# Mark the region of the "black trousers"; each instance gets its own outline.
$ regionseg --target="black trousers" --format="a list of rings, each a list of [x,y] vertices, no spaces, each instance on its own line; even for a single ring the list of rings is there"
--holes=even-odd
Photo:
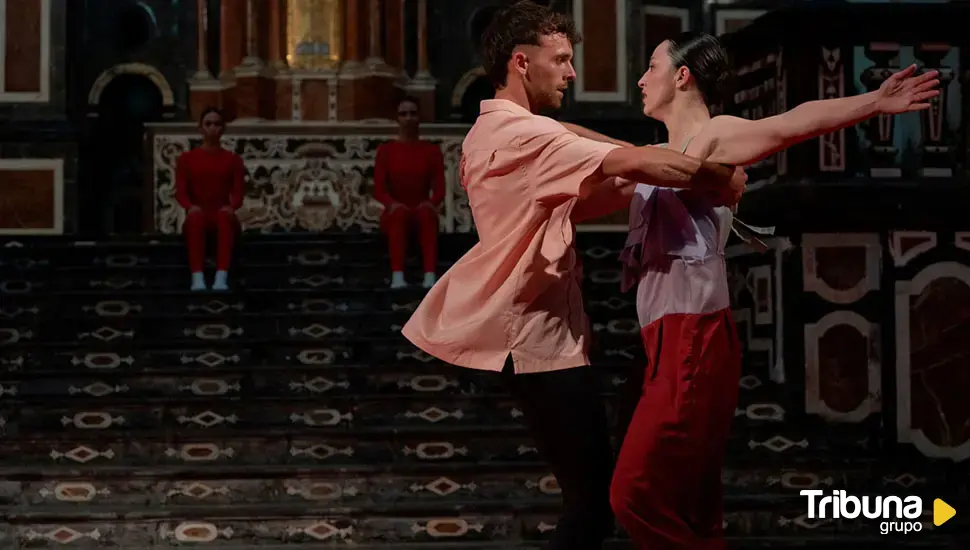
[[[537,450],[550,467],[561,489],[563,511],[549,546],[549,550],[592,550],[601,548],[602,542],[612,531],[614,524],[610,501],[610,485],[615,461],[610,439],[610,430],[604,401],[600,394],[600,377],[588,366],[542,373],[515,374],[509,358],[502,373],[503,379],[523,412],[523,418],[535,441]]]

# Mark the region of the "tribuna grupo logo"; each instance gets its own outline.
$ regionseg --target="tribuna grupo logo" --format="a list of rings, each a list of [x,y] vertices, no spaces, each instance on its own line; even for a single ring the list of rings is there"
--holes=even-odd
[[[808,519],[856,519],[860,517],[871,519],[881,519],[879,529],[881,534],[918,532],[922,530],[923,503],[921,498],[916,496],[899,497],[895,496],[864,496],[860,497],[848,495],[845,490],[836,490],[826,496],[822,490],[801,490],[800,495],[808,497]]]

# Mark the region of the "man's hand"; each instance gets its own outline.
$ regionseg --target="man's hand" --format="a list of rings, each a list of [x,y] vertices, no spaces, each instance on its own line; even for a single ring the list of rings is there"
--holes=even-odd
[[[229,206],[224,206],[220,208],[220,212],[229,213],[234,213],[234,210]]]
[[[192,205],[187,211],[189,213],[194,213],[202,211],[200,207],[196,205]]]
[[[703,196],[715,206],[720,206],[733,207],[737,205],[746,188],[747,175],[742,167],[736,167],[730,179],[725,186],[724,184],[718,187],[698,189],[690,190],[698,196]]]
[[[734,206],[738,204],[746,188],[748,177],[743,168],[739,166],[735,170],[735,172],[730,181],[729,184],[727,196],[730,202],[724,206]]]

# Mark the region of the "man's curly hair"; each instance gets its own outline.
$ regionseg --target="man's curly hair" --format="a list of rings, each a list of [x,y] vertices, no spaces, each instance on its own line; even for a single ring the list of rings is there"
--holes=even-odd
[[[484,70],[496,89],[504,87],[507,83],[508,63],[515,47],[525,45],[540,45],[541,37],[557,34],[565,35],[573,45],[580,44],[582,38],[573,21],[566,15],[537,4],[530,0],[520,0],[498,11],[482,35],[481,48]]]

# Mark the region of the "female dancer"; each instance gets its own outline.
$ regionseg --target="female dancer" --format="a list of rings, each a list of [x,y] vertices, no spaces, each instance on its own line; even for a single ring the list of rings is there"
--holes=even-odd
[[[436,268],[438,256],[438,209],[445,196],[444,160],[439,145],[420,139],[420,122],[418,101],[411,97],[405,97],[397,103],[398,139],[381,144],[377,149],[374,172],[375,198],[385,206],[380,223],[381,230],[387,235],[392,269],[391,289],[407,288],[404,272],[408,243],[416,228],[421,246],[424,277],[423,288],[430,288],[436,283]]]
[[[723,253],[732,222],[732,209],[712,206],[702,196],[639,184],[631,204],[630,233],[621,258],[624,265],[624,291],[637,282],[638,315],[648,359],[641,396],[619,455],[611,490],[611,502],[618,519],[640,548],[707,550],[725,548],[722,525],[721,469],[731,421],[735,410],[741,366],[740,351],[730,310],[728,284]],[[708,106],[715,102],[730,73],[727,56],[716,39],[708,35],[688,33],[658,45],[640,82],[644,113],[666,124],[670,144],[690,156],[729,164],[748,165],[797,143],[846,127],[874,116],[927,109],[929,99],[939,94],[936,71],[916,76],[916,66],[908,67],[886,80],[879,90],[852,97],[809,102],[782,114],[754,121],[728,116],[711,117]]]

